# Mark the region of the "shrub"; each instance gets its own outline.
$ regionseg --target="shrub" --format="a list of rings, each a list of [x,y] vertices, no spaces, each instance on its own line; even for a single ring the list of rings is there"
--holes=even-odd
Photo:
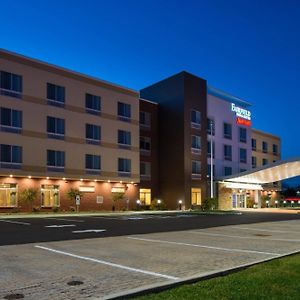
[[[168,209],[166,208],[166,204],[161,200],[160,204],[159,202],[158,204],[158,199],[154,199],[153,201],[152,199],[149,209],[152,210],[164,210]]]
[[[56,206],[52,208],[52,210],[54,213],[59,212],[59,208],[60,207]]]
[[[201,209],[204,210],[208,210],[217,209],[218,203],[218,202],[217,198],[206,198],[202,201],[201,205]]]
[[[37,189],[31,188],[26,188],[28,189],[24,189],[20,194],[20,199],[31,206],[31,210],[35,212],[39,211],[39,207],[33,207],[33,205],[37,197],[38,191]]]

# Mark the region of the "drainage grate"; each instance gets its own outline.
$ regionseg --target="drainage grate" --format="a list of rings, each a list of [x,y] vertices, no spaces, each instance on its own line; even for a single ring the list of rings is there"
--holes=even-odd
[[[272,236],[273,235],[267,234],[254,234],[255,236],[266,237]]]
[[[23,299],[24,297],[24,295],[19,293],[14,293],[16,294],[10,294],[5,296],[4,299],[10,300],[19,299]]]
[[[67,284],[71,286],[75,286],[83,284],[83,282],[78,280],[72,280],[74,281],[69,281]]]

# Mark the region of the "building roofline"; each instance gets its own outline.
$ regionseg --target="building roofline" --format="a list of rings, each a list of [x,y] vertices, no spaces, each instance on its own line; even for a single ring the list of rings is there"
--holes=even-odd
[[[65,76],[76,80],[83,81],[90,84],[97,85],[101,87],[109,89],[130,95],[134,96],[138,96],[139,92],[135,90],[125,87],[91,76],[75,71],[62,67],[49,63],[33,58],[28,57],[2,48],[0,48],[0,58],[2,58],[15,62],[30,66],[31,67],[37,68],[63,76]]]
[[[151,103],[152,104],[158,105],[158,103],[144,98],[139,97],[139,100]]]
[[[264,135],[270,137],[275,138],[280,140],[282,139],[278,136],[271,133],[270,133],[260,130],[253,128],[251,128],[252,132],[256,132],[256,133]]]

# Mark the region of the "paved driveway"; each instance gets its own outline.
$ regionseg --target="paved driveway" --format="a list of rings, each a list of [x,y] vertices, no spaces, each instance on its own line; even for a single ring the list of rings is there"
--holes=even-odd
[[[98,238],[7,246],[0,247],[0,261],[1,265],[0,280],[0,297],[4,297],[12,293],[24,294],[25,299],[83,299],[108,298],[132,291],[175,282],[231,268],[281,256],[294,252],[300,251],[300,220],[236,225],[173,232],[141,234],[117,237]]]

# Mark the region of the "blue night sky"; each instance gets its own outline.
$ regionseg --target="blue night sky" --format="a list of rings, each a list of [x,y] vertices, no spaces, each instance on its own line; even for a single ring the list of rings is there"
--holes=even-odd
[[[0,4],[2,29],[0,47],[126,86],[135,89],[139,89],[180,71],[185,70],[207,79],[209,84],[251,102],[254,127],[278,135],[282,137],[282,157],[300,156],[299,122],[300,116],[300,91],[299,87],[300,69],[300,0],[216,0],[212,1],[190,0],[179,1],[147,0],[99,0],[69,1],[65,0],[37,1],[30,0],[22,1],[1,0]]]

